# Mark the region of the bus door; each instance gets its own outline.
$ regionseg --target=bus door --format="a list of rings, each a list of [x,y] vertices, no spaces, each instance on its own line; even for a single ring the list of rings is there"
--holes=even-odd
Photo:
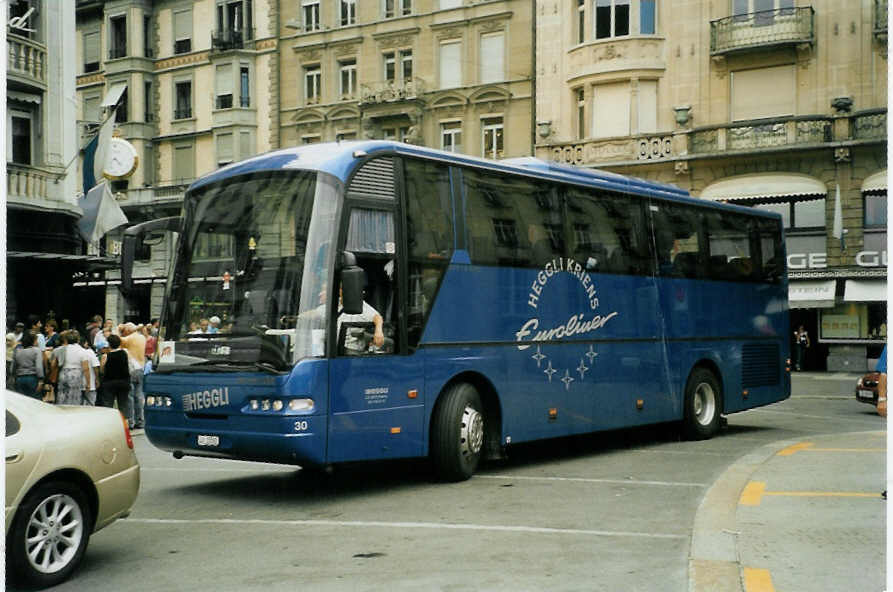
[[[352,252],[365,272],[366,282],[363,313],[358,315],[340,315],[331,329],[335,340],[330,367],[330,410],[327,457],[330,463],[368,459],[418,456],[423,453],[424,423],[424,367],[416,357],[401,355],[401,307],[398,302],[401,268],[396,246],[393,203],[385,207],[355,206],[346,213],[349,221],[344,250]]]

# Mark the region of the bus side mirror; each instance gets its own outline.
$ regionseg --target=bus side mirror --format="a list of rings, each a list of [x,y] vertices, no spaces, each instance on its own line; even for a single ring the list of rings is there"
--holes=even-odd
[[[180,231],[182,218],[177,216],[157,219],[129,227],[125,230],[122,242],[121,265],[121,290],[125,295],[133,292],[133,267],[137,252],[145,245],[152,245],[159,244],[163,239],[162,231]]]
[[[365,277],[365,273],[363,269],[355,265],[348,265],[341,269],[342,308],[344,313],[353,315],[363,313],[363,289]]]

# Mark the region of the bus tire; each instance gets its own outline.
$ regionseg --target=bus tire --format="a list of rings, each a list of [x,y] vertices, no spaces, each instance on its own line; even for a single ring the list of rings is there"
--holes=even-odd
[[[475,471],[481,458],[485,433],[483,407],[479,394],[473,386],[467,383],[459,383],[451,386],[442,396],[435,410],[432,422],[431,455],[436,473],[442,479],[448,481],[460,481],[469,479]]]
[[[709,439],[717,433],[721,424],[722,394],[719,382],[713,372],[705,368],[694,368],[686,384],[684,407],[683,431],[686,438],[693,440]]]

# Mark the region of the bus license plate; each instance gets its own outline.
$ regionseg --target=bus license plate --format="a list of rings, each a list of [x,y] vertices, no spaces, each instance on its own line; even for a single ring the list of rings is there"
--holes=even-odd
[[[213,435],[197,435],[197,442],[198,446],[203,446],[214,447],[219,446],[219,436]]]
[[[874,398],[874,394],[872,391],[866,390],[859,390],[858,395],[860,399],[864,399],[871,400]]]

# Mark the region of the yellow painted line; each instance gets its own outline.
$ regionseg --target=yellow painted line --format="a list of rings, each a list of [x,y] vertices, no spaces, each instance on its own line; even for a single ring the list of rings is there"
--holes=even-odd
[[[767,569],[750,568],[743,568],[745,592],[775,592],[770,573]]]
[[[856,498],[881,498],[881,493],[850,492],[828,492],[806,491],[790,491],[776,492],[764,491],[762,495],[771,496],[808,497],[833,497]]]
[[[776,456],[790,456],[799,452],[810,448],[814,446],[814,443],[810,442],[802,442],[788,447],[778,452]]]
[[[833,492],[811,491],[766,491],[766,482],[751,481],[745,487],[739,499],[739,504],[743,506],[759,506],[763,496],[790,497],[848,498],[881,498],[883,494],[872,492]]]
[[[855,453],[882,452],[886,452],[886,448],[810,448],[803,451],[816,452],[851,452]]]
[[[746,486],[742,492],[739,501],[739,505],[750,506],[756,506],[760,505],[761,497],[765,491],[767,485],[763,482],[750,481]]]

